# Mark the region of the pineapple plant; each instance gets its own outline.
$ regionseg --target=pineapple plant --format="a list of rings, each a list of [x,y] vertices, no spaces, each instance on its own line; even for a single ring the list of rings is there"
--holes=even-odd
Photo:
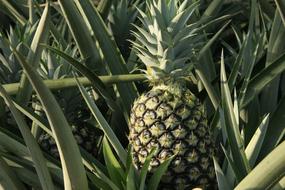
[[[77,143],[80,147],[95,157],[98,152],[98,141],[102,135],[102,131],[92,126],[89,112],[84,106],[82,97],[78,91],[74,89],[62,89],[53,92],[65,114],[69,123],[71,124],[72,132]],[[26,24],[25,26],[18,26],[9,30],[6,38],[4,32],[0,32],[0,47],[3,52],[2,60],[8,64],[0,64],[0,79],[1,83],[11,83],[18,82],[23,71],[18,61],[14,56],[11,50],[6,47],[15,46],[20,43],[27,44],[31,41],[29,34],[35,32],[35,26],[30,26],[30,24]],[[72,67],[63,59],[55,56],[48,52],[46,50],[42,57],[42,61],[38,70],[42,79],[48,80],[70,77],[72,76]],[[34,136],[38,139],[38,143],[44,151],[55,158],[59,159],[59,153],[54,139],[46,132],[33,124],[32,129]],[[41,104],[37,96],[34,94],[28,105],[32,107],[35,113],[46,120],[47,119]],[[15,122],[7,107],[5,105],[5,112],[0,114],[1,121],[6,128],[11,127]],[[78,51],[77,49],[68,47],[65,51],[71,53],[75,56]],[[25,46],[20,46],[21,50],[28,52]],[[94,97],[91,93],[92,90],[89,90],[90,96]]]
[[[177,0],[163,1],[155,1],[147,1],[147,13],[140,11],[140,19],[143,23],[143,27],[136,26],[137,30],[134,34],[137,40],[133,44],[138,56],[146,67],[145,73],[150,82],[151,90],[137,98],[133,104],[130,115],[130,128],[129,139],[132,146],[132,153],[134,162],[138,169],[142,167],[153,148],[157,148],[151,160],[149,171],[153,172],[162,163],[170,157],[174,156],[169,168],[162,178],[162,188],[171,189],[188,189],[198,187],[208,189],[214,189],[216,185],[215,178],[215,171],[212,159],[215,152],[215,147],[207,121],[205,109],[202,103],[186,86],[186,82],[185,78],[189,75],[192,62],[195,61],[195,52],[201,45],[200,41],[202,36],[196,24],[188,24],[187,22],[194,13],[199,4],[195,3],[189,4],[189,0],[181,3]]]
[[[73,89],[65,89],[65,90],[58,92],[56,96],[60,102],[66,103],[65,101],[70,100],[68,104],[73,106],[61,105],[62,109],[66,109],[65,112],[68,121],[72,130],[72,132],[77,144],[83,149],[93,156],[97,156],[98,152],[98,145],[100,142],[100,138],[102,135],[102,131],[91,124],[92,120],[89,112],[82,105],[82,99],[77,95],[71,91]],[[59,159],[59,152],[55,142],[54,138],[44,131],[41,131],[38,138],[38,142],[40,146],[44,151],[52,156],[57,159]],[[46,117],[42,110],[40,110],[41,117]],[[68,92],[71,96],[68,100]],[[37,99],[34,101],[39,103]]]
[[[149,190],[160,189],[216,189],[215,178],[220,189],[285,189],[284,135],[285,91],[284,80],[285,60],[283,39],[285,34],[283,8],[276,0],[273,8],[268,2],[254,0],[242,2],[241,1],[199,0],[199,10],[195,9],[198,4],[188,5],[194,1],[171,0],[151,2],[119,0],[115,2],[110,0],[101,0],[98,7],[93,6],[92,1],[80,1],[60,0],[51,2],[40,0],[29,1],[16,0],[12,1],[0,1],[0,11],[8,15],[13,22],[12,30],[30,23],[34,32],[16,32],[24,36],[18,39],[1,26],[4,19],[0,19],[0,29],[6,32],[0,35],[0,91],[0,139],[0,186],[6,189],[85,189]],[[90,139],[91,132],[81,129],[87,119],[86,115],[97,122],[90,127],[98,126],[104,134],[104,138],[98,143],[99,151],[95,157],[78,150],[77,136],[72,135],[72,126],[79,126],[82,135],[88,133]],[[47,156],[40,148],[37,140],[36,127],[53,136],[60,158],[60,162]],[[130,39],[129,29],[120,26],[138,24],[138,19],[123,22],[125,13],[126,1],[130,10],[135,10],[136,2],[142,2],[140,19],[145,26],[141,28],[137,26],[138,32]],[[80,71],[78,82],[69,71],[62,70],[64,66],[46,65],[46,54],[50,49]],[[86,92],[85,86],[92,85],[98,94],[110,106],[105,109]],[[36,94],[32,100],[26,88],[18,88],[21,84],[20,75],[26,75]],[[216,149],[212,141],[219,142],[225,156],[224,162],[211,161]],[[152,89],[138,98],[138,92],[147,90],[134,85],[135,81],[144,81],[146,75],[149,79]],[[119,117],[128,121],[131,109],[131,132],[129,136],[133,149],[126,149],[126,121],[120,122]],[[146,74],[132,74],[134,67],[141,68],[145,66],[136,60],[135,50],[146,65]],[[121,42],[131,41],[135,36],[137,40],[131,48],[128,42],[122,46]],[[83,98],[78,98],[79,90],[69,88],[78,85]],[[76,51],[68,52],[64,51],[69,44]],[[197,84],[198,94],[190,87],[189,74],[192,87]],[[96,69],[92,77],[86,70]],[[112,21],[106,15],[115,14]],[[57,59],[53,62],[61,65],[62,61]],[[99,72],[97,68],[105,70],[105,65],[107,72]],[[104,67],[100,64],[101,54]],[[105,85],[115,89],[105,89]],[[81,113],[81,109],[90,113]],[[214,165],[216,177],[212,171]],[[108,31],[108,23],[112,32]],[[227,25],[229,18],[231,26]],[[81,63],[86,66],[83,70]],[[126,32],[127,36],[120,36]],[[195,79],[196,74],[200,80]],[[213,134],[212,138],[209,127]]]
[[[101,130],[93,126],[92,120],[89,112],[84,106],[82,97],[78,91],[74,89],[62,89],[53,92],[65,114],[67,119],[70,124],[74,138],[79,146],[93,156],[97,156],[98,150],[98,146],[102,132]],[[56,79],[70,77],[72,74],[72,67],[64,60],[55,56],[49,52],[43,55],[43,62],[38,70],[40,74],[43,79]],[[38,137],[38,142],[43,150],[55,158],[59,159],[59,152],[55,142],[54,138],[44,131],[40,129]],[[33,95],[32,102],[35,113],[39,114],[41,117],[45,117],[44,111],[37,96]],[[64,51],[68,52],[72,52],[75,57],[77,49],[68,48]],[[92,94],[93,89],[88,90],[90,97],[95,98],[96,93]],[[99,103],[100,99],[98,98],[96,102]]]

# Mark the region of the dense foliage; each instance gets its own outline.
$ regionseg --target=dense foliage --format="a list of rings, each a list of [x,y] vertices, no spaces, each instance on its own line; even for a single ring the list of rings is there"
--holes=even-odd
[[[214,166],[218,189],[285,189],[285,183],[285,74],[285,3],[279,0],[152,0],[102,0],[98,1],[82,0],[0,0],[0,114],[0,189],[103,189],[128,190],[161,189],[160,179],[165,180],[165,175],[173,168],[172,156],[162,160],[155,170],[151,170],[153,159],[160,147],[150,147],[146,156],[140,159],[138,166],[133,150],[135,141],[143,138],[129,137],[131,127],[138,129],[129,114],[134,111],[144,115],[148,110],[140,110],[132,106],[138,104],[147,104],[146,97],[157,98],[161,102],[166,101],[170,104],[180,103],[190,108],[186,115],[192,118],[196,110],[203,119],[203,129],[212,134],[211,140],[217,148],[216,158],[206,151],[213,159],[210,164]],[[170,100],[154,93],[167,94],[167,90],[155,87],[158,78],[164,82],[166,77],[183,77],[185,87],[192,95]],[[193,4],[196,8],[188,9],[174,9],[185,4]],[[196,134],[198,129],[194,128],[179,136]],[[151,2],[157,3],[159,9],[150,9]],[[197,99],[199,103],[193,106],[190,98]],[[179,116],[179,109],[169,110]],[[176,31],[169,37],[172,25]],[[164,4],[173,8],[166,11]],[[168,27],[163,28],[163,19]],[[156,107],[153,112],[160,113]],[[147,32],[141,28],[149,28]],[[179,53],[183,59],[179,60]]]

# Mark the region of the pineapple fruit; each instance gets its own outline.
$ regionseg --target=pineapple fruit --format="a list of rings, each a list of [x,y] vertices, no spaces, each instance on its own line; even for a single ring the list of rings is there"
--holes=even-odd
[[[90,119],[90,115],[89,111],[84,106],[82,98],[74,89],[65,89],[55,94],[58,99],[58,101],[63,109],[71,127],[73,135],[76,141],[79,146],[90,154],[96,157],[98,153],[98,145],[99,141],[103,134],[101,130],[92,126],[92,124],[88,122]],[[43,131],[39,136],[38,142],[42,149],[53,157],[59,160],[59,152],[57,148],[55,140],[50,135]],[[33,100],[34,104],[40,104],[36,96]],[[45,116],[42,110],[36,110],[39,115]],[[89,90],[90,95],[91,97],[91,93]],[[32,107],[36,108],[35,105]]]
[[[92,155],[97,157],[98,151],[98,145],[102,134],[101,130],[93,126],[91,117],[90,113],[88,109],[85,105],[84,100],[80,92],[76,89],[70,88],[68,89],[62,89],[53,91],[53,93],[63,111],[65,115],[67,120],[71,126],[72,132],[77,143],[80,147]],[[49,52],[44,52],[43,57],[42,55],[43,61],[38,70],[40,74],[43,79],[56,79],[68,77],[72,77],[72,66],[68,64],[61,58],[54,55]],[[39,144],[44,151],[49,154],[55,158],[59,159],[59,152],[56,145],[55,139],[53,138],[43,130],[36,130],[36,135]],[[43,118],[47,117],[46,116],[37,95],[33,95],[31,103],[35,113],[39,115]],[[92,88],[93,87],[88,87],[88,92],[91,98],[93,98],[100,106],[102,101]],[[79,51],[75,47],[70,48],[66,48],[64,51],[69,54],[74,54]]]
[[[137,40],[133,44],[135,50],[138,56],[147,68],[145,72],[150,82],[152,89],[138,98],[134,103],[130,115],[130,127],[129,140],[132,147],[132,153],[134,162],[137,168],[141,168],[153,148],[156,147],[156,151],[153,156],[149,168],[150,172],[154,172],[157,167],[167,159],[173,155],[174,157],[169,166],[167,171],[162,178],[160,189],[190,189],[194,188],[215,189],[216,187],[215,171],[212,158],[215,152],[215,147],[207,121],[204,107],[197,97],[187,88],[185,78],[190,73],[191,61],[195,60],[195,51],[201,44],[201,31],[196,23],[188,25],[188,20],[197,8],[198,4],[187,1],[171,0],[149,0],[146,5],[147,9],[146,13],[140,10],[140,19],[143,25],[142,27],[136,26],[137,30],[134,34]]]
[[[95,130],[92,130],[93,127],[88,127],[86,122],[80,121],[76,121],[78,122],[71,125],[72,129],[72,132],[77,143],[81,148],[85,150],[90,154],[96,157],[98,152],[97,147],[97,143],[98,135]],[[52,156],[57,159],[59,159],[59,153],[56,144],[55,140],[48,134],[43,132],[40,136],[38,141],[41,147],[44,151],[48,153]]]

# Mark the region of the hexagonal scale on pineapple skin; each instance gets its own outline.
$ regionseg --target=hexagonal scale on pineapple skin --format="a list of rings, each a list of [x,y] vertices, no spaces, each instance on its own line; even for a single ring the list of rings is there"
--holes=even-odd
[[[164,133],[165,133],[166,128],[164,124],[162,122],[158,121],[156,122],[152,125],[149,127],[150,132],[151,132],[153,137],[157,138],[163,134]]]

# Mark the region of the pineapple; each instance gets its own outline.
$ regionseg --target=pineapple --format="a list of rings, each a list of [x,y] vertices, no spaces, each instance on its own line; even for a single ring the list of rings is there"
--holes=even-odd
[[[137,30],[134,34],[137,40],[133,44],[138,56],[147,68],[145,72],[150,82],[152,89],[138,98],[133,104],[130,115],[130,127],[129,140],[132,147],[132,154],[135,165],[140,169],[143,165],[146,158],[154,147],[156,147],[156,151],[150,163],[150,172],[154,172],[156,168],[168,158],[174,156],[172,161],[162,179],[161,185],[160,189],[190,189],[195,188],[212,189],[216,188],[215,172],[212,158],[215,152],[215,147],[212,139],[205,112],[204,107],[197,97],[186,87],[186,82],[185,78],[191,71],[191,61],[195,60],[195,50],[201,46],[201,28],[198,27],[198,22],[193,24],[188,25],[187,23],[197,7],[197,3],[189,4],[189,1],[169,0],[152,0],[147,2],[147,12],[140,11],[140,17],[143,27],[136,26]]]
[[[73,135],[76,141],[79,146],[90,154],[96,157],[98,153],[98,141],[102,135],[102,131],[99,131],[101,130],[95,128],[88,123],[88,117],[89,113],[87,111],[85,114],[83,109],[79,107],[75,107],[78,109],[77,112],[71,113],[74,114],[75,119],[68,118],[70,121],[71,119],[70,123],[72,130]],[[43,150],[52,156],[57,159],[59,159],[59,153],[56,144],[55,140],[48,134],[46,132],[42,132],[38,138],[38,142]]]
[[[76,141],[79,146],[90,154],[96,157],[98,153],[98,143],[100,138],[103,134],[101,130],[94,127],[90,122],[90,114],[86,107],[85,109],[82,103],[82,99],[79,94],[75,93],[74,89],[66,89],[54,94],[59,101],[58,101],[62,107],[67,118],[70,124],[74,137]],[[56,144],[55,140],[48,134],[43,131],[39,134],[38,142],[43,150],[48,153],[55,158],[59,160],[59,153]],[[43,110],[36,110],[41,117],[45,117]],[[33,99],[33,104],[40,105],[36,96],[34,101]]]
[[[97,157],[98,151],[98,144],[102,135],[102,131],[99,129],[93,126],[89,110],[85,106],[83,98],[80,93],[77,89],[62,89],[53,92],[67,119],[72,129],[72,132],[77,143],[80,147],[92,155]],[[43,61],[40,66],[38,70],[42,78],[47,79],[58,79],[67,76],[72,77],[72,66],[68,64],[61,58],[53,55],[48,52],[44,52],[43,57]],[[48,134],[45,131],[39,130],[37,132],[38,142],[43,150],[48,153],[55,158],[59,159],[59,152],[56,145],[55,140]],[[41,105],[37,96],[35,95],[32,99],[32,106],[37,114],[44,118],[45,116],[44,111]],[[95,92],[94,94],[92,87],[88,91],[90,96],[96,100],[96,102],[100,104],[101,99],[97,99]],[[75,54],[77,49],[68,48],[64,51],[71,54],[71,53]]]
[[[79,146],[90,154],[96,157],[98,152],[97,145],[98,141],[97,143],[98,135],[95,133],[98,131],[92,130],[92,126],[88,127],[87,128],[86,123],[82,122],[79,122],[71,126],[72,128],[72,132],[76,141]],[[47,133],[43,133],[39,138],[38,142],[43,150],[48,153],[53,157],[57,159],[59,159],[59,153],[56,144],[55,140],[48,134]]]

